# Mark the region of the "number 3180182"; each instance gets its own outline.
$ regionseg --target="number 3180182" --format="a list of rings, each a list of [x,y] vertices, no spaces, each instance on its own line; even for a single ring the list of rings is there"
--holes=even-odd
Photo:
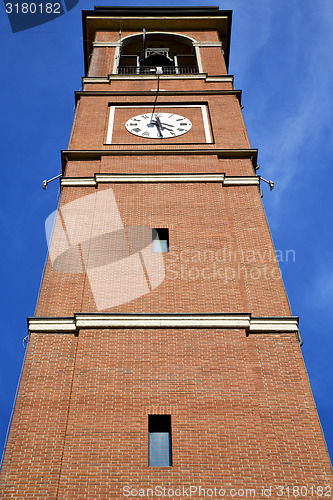
[[[6,9],[6,14],[40,14],[44,13],[49,14],[61,14],[61,3],[53,3],[47,2],[49,3],[21,3],[23,4],[15,3],[16,4],[10,3],[5,3]]]

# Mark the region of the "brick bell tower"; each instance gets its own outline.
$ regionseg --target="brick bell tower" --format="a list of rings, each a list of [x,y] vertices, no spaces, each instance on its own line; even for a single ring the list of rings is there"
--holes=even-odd
[[[227,73],[232,13],[215,7],[167,8],[99,8],[83,12],[84,47],[87,72],[77,96],[77,108],[68,150],[63,151],[62,193],[58,211],[48,219],[49,255],[35,317],[28,319],[30,340],[2,472],[1,493],[2,499],[115,499],[143,497],[184,498],[302,498],[318,500],[332,497],[331,467],[301,353],[297,318],[291,315],[260,196],[256,167],[257,151],[250,146],[240,107],[241,92],[234,89],[232,76]]]

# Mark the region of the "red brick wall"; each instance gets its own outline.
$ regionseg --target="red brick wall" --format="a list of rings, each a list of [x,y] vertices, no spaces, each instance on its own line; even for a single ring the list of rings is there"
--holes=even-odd
[[[153,109],[156,93],[152,92],[151,97],[141,96],[128,97],[122,96],[117,97],[95,96],[81,97],[80,105],[77,112],[76,125],[69,148],[74,150],[91,149],[113,149],[122,145],[142,145],[146,149],[151,149],[161,145],[166,149],[172,148],[174,144],[180,144],[184,147],[191,148],[195,147],[212,148],[211,144],[206,144],[202,115],[199,106],[205,105],[209,116],[210,127],[213,131],[213,147],[224,149],[250,148],[250,146],[243,120],[238,100],[235,95],[221,95],[189,96],[185,98],[181,96],[167,96],[159,94],[155,111],[166,112],[170,110],[182,116],[187,116],[192,122],[192,129],[184,135],[179,137],[161,140],[157,139],[152,142],[144,138],[136,136],[126,130],[125,123],[130,117],[138,115]],[[115,106],[114,126],[111,146],[106,144],[107,133],[109,120],[110,106]],[[176,106],[179,102],[179,107],[168,107],[168,105]],[[152,88],[156,87],[154,81]]]
[[[95,173],[152,173],[156,172],[165,173],[224,173],[228,176],[253,176],[254,172],[251,160],[247,159],[219,159],[214,155],[193,154],[171,155],[162,155],[158,154],[151,156],[143,155],[139,156],[133,155],[123,155],[101,156],[101,160],[96,160],[68,161],[66,169],[66,177],[93,177]]]
[[[60,472],[70,399],[77,340],[75,336],[35,334],[31,336],[9,438],[0,482],[0,496],[3,500],[8,498],[31,499],[46,499],[56,498]]]
[[[226,72],[223,54],[220,47],[200,47],[200,54],[203,68],[203,72],[212,75],[219,75],[226,74]]]
[[[90,62],[88,76],[91,77],[104,77],[112,73],[113,68],[113,64],[115,53],[115,48],[111,47],[95,47],[94,51]]]
[[[98,191],[112,190],[123,226],[169,227],[170,251],[164,254],[165,278],[161,285],[148,294],[119,306],[116,310],[132,312],[213,312],[250,312],[255,315],[272,316],[290,315],[290,311],[275,257],[274,251],[257,187],[224,187],[219,183],[165,183],[136,185],[131,183],[99,186]],[[90,284],[85,274],[74,274],[55,270],[49,261],[46,270],[36,314],[40,316],[70,316],[79,311],[97,311]],[[61,206],[90,193],[96,192],[94,188],[63,188]],[[100,216],[96,212],[93,225],[99,225]],[[99,284],[103,289],[103,276]],[[149,157],[150,161],[155,161],[155,157]],[[87,229],[87,240],[91,233]]]
[[[294,335],[247,335],[241,330],[213,330],[114,330],[81,331],[79,337],[68,335],[32,335],[18,407],[14,419],[6,464],[4,468],[2,499],[59,498],[63,500],[123,498],[124,488],[184,487],[225,488],[227,499],[235,498],[232,489],[255,488],[255,498],[264,498],[261,493],[261,486],[272,487],[272,498],[289,498],[286,494],[278,497],[278,486],[304,486],[308,488],[329,485],[330,469],[300,350]],[[172,414],[173,468],[148,468],[148,414]],[[192,494],[192,498],[209,498],[209,495]],[[19,463],[18,469],[9,467]]]

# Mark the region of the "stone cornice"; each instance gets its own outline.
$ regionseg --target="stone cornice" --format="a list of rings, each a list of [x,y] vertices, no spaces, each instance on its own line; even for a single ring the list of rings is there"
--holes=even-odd
[[[61,187],[96,187],[100,184],[111,183],[175,183],[188,182],[192,183],[209,182],[218,182],[225,186],[259,186],[259,176],[227,176],[223,173],[194,173],[190,174],[186,173],[167,173],[129,174],[95,173],[93,177],[63,177],[61,180]]]
[[[207,83],[212,82],[220,82],[218,83],[225,82],[229,82],[233,84],[234,80],[234,75],[207,75],[205,79]],[[241,92],[240,90],[239,92]]]
[[[81,78],[82,86],[86,84],[109,84],[110,82],[109,78],[107,77],[83,77]],[[78,91],[74,93],[76,95],[83,92],[85,91]]]
[[[152,95],[156,94],[156,90],[155,89],[148,91],[116,91],[106,90],[108,91],[89,90],[75,91],[75,101],[77,102],[81,97],[94,96],[129,96],[133,97],[138,96],[147,96],[152,97]],[[238,90],[213,90],[195,90],[191,91],[187,90],[167,90],[163,91],[163,97],[168,96],[199,96],[222,95],[235,95],[241,104],[242,91]]]
[[[111,149],[89,150],[84,149],[80,150],[68,149],[70,150],[62,150],[62,154],[69,157],[82,158],[86,156],[97,158],[103,156],[142,155],[182,155],[180,156],[189,155],[214,155],[228,159],[235,158],[251,158],[257,155],[258,151],[257,149],[248,148],[244,149],[221,149],[208,147],[204,149],[194,148],[189,147],[185,149],[185,148],[174,149],[161,147],[156,147],[147,149],[147,145],[143,144],[139,144],[132,148],[128,149],[120,145],[114,146],[108,146],[113,148]]]
[[[260,181],[259,177],[255,175],[256,176],[227,176],[225,177],[223,182],[223,186],[259,186],[260,182],[258,181]]]
[[[29,333],[68,333],[77,334],[80,329],[195,329],[243,329],[248,334],[280,334],[295,333],[301,344],[301,340],[298,328],[298,318],[293,316],[287,317],[252,317],[250,313],[198,313],[194,314],[178,313],[133,313],[129,314],[115,313],[77,313],[72,317],[28,317],[28,325]]]
[[[249,148],[247,149],[219,149],[211,148],[201,149],[195,148],[168,149],[164,148],[144,149],[144,144],[142,150],[137,146],[132,149],[127,149],[117,145],[117,147],[111,146],[113,149],[93,150],[62,150],[61,152],[63,171],[64,174],[67,161],[76,160],[100,160],[102,156],[122,156],[161,155],[182,155],[180,156],[189,155],[214,155],[220,158],[229,159],[250,159],[252,162],[254,170],[258,162],[257,161],[258,150]]]
[[[206,41],[208,42],[201,41],[199,42],[193,42],[193,46],[196,47],[217,47],[222,48],[223,45],[222,42],[214,42]]]
[[[182,79],[191,80],[203,80],[207,82],[216,82],[223,83],[227,82],[233,84],[234,79],[234,75],[208,75],[205,73],[200,73],[196,74],[188,74],[160,75],[160,81],[167,80],[178,80]],[[128,75],[120,74],[110,74],[106,77],[82,77],[82,85],[89,84],[109,84],[113,80],[150,80],[157,81],[157,75],[138,75],[132,74]],[[187,93],[187,91],[183,91],[182,93]]]
[[[92,43],[93,47],[121,47],[121,45],[122,45],[120,41],[116,42],[94,42]]]

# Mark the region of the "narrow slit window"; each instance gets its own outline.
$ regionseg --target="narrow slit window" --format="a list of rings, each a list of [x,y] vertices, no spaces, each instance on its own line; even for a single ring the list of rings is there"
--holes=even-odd
[[[155,252],[169,252],[169,232],[168,228],[153,228],[152,231],[152,251]]]
[[[172,454],[171,431],[171,415],[148,415],[148,422],[149,446],[149,456],[148,465],[151,467],[168,467],[172,466]]]

